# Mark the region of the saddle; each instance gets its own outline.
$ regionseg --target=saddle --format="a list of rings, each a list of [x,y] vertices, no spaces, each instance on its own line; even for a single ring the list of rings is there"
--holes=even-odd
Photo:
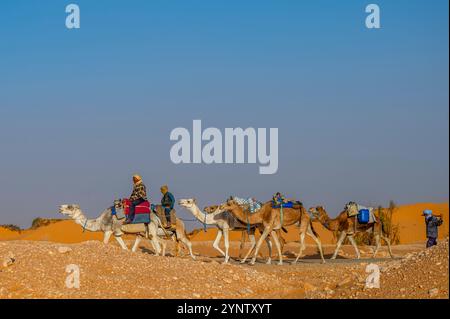
[[[165,210],[162,205],[151,205],[151,209],[158,217],[161,221],[163,227],[167,229],[172,229],[175,227],[177,218],[176,215],[176,210],[174,209],[173,208],[170,212],[170,225],[169,227],[167,219],[166,217]]]
[[[282,208],[286,208],[299,209],[303,207],[303,206],[302,202],[298,201],[289,201],[281,203],[272,201],[271,206],[272,204],[272,208],[276,208],[277,209]]]

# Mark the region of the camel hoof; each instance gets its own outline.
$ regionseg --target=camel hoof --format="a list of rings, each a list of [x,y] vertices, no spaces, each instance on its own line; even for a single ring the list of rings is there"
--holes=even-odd
[[[327,262],[324,260],[322,260],[321,264],[325,264]]]
[[[271,260],[269,260],[265,263],[268,265],[271,265]]]
[[[283,262],[278,262],[277,265],[281,266],[282,264],[283,266]]]
[[[334,256],[329,259],[331,260],[335,260],[336,258],[336,256]]]

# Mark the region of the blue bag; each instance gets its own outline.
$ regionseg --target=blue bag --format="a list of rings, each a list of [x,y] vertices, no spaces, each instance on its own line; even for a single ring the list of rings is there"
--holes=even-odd
[[[363,224],[367,224],[369,221],[370,215],[370,211],[367,209],[360,209],[357,216],[358,220],[358,223]]]

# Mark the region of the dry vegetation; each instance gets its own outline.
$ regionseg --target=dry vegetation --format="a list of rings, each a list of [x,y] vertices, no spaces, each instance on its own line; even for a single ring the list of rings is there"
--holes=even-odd
[[[43,218],[37,217],[39,218],[35,218],[32,222],[31,228],[29,229],[37,229],[41,227],[49,225],[63,220],[64,219],[49,219]]]

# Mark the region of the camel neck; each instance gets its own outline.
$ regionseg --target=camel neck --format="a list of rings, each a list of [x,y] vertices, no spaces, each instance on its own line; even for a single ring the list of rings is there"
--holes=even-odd
[[[209,224],[215,224],[213,217],[214,217],[215,213],[210,214],[206,214],[199,209],[198,206],[195,206],[190,209],[190,210],[195,217],[202,223]]]
[[[326,214],[325,213],[322,219],[321,224],[327,229],[331,231],[332,231],[336,230],[335,223],[338,220],[336,219],[332,219]]]
[[[96,223],[97,219],[89,219],[80,211],[78,215],[74,218],[75,222],[83,227],[83,229],[90,231],[97,231],[100,229],[99,228]]]

